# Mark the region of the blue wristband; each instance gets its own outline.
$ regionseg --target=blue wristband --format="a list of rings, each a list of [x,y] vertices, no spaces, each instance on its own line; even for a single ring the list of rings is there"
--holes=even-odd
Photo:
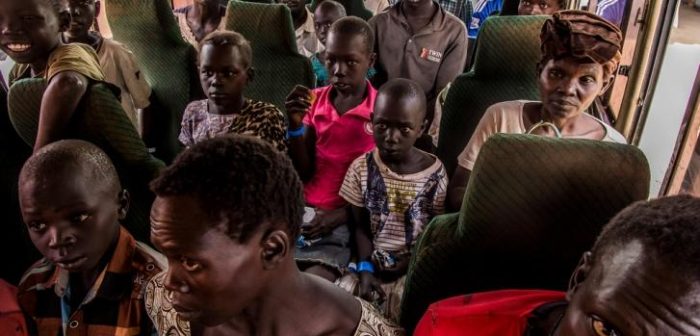
[[[306,126],[304,125],[303,125],[297,129],[293,130],[287,130],[287,137],[288,139],[297,138],[303,136],[306,130]]]
[[[374,273],[374,266],[371,262],[367,261],[361,261],[358,266],[358,270],[357,268],[358,273],[365,272]]]

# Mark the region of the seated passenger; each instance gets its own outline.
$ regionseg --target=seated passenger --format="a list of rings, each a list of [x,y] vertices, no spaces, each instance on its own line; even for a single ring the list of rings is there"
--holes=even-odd
[[[520,0],[518,8],[518,15],[551,15],[556,12],[567,8],[568,4],[567,3],[568,0]]]
[[[303,0],[276,0],[276,2],[281,3],[287,6],[291,13],[293,26],[295,30],[296,41],[299,54],[309,57],[319,51],[323,50],[323,46],[318,39],[315,31],[313,14],[306,6],[306,2]]]
[[[540,290],[507,290],[472,294],[439,301],[430,306],[416,328],[415,336],[441,335],[505,336],[550,335],[562,336],[577,335],[612,336],[617,335],[700,335],[700,321],[698,315],[700,304],[700,272],[697,267],[700,261],[700,199],[689,196],[676,196],[636,203],[619,213],[603,230],[590,252],[584,253],[581,263],[572,276],[568,293]]]
[[[333,23],[339,19],[346,16],[345,8],[338,2],[331,0],[325,0],[317,6],[314,15],[314,22],[316,33],[320,42],[325,48],[326,44],[328,31]],[[321,87],[329,85],[329,74],[326,65],[326,55],[325,50],[316,53],[310,58],[316,79],[316,87]],[[367,74],[367,78],[371,78],[375,72],[371,67]]]
[[[252,50],[250,44],[241,34],[230,31],[216,31],[205,38],[200,44],[199,69],[201,86],[208,99],[193,102],[188,105],[183,115],[179,139],[182,144],[188,147],[198,142],[217,136],[232,133],[254,136],[269,142],[280,151],[286,151],[285,137],[286,133],[284,115],[278,108],[271,104],[246,98],[242,95],[244,88],[254,78],[254,71],[252,67]]]
[[[92,144],[77,140],[63,140],[44,147],[27,160],[20,174],[19,193],[22,215],[32,241],[44,257],[30,268],[21,280],[18,297],[22,309],[32,320],[38,335],[50,336],[75,334],[84,335],[108,334],[151,335],[155,330],[144,308],[145,286],[150,278],[166,268],[165,257],[135,239],[118,223],[126,216],[129,205],[129,193],[122,189],[116,170],[105,153]]]
[[[404,79],[394,79],[382,86],[378,93],[372,119],[375,143],[377,148],[355,160],[349,168],[340,192],[341,196],[350,204],[356,229],[354,238],[359,260],[359,296],[371,301],[375,292],[381,297],[382,307],[386,316],[398,320],[405,278],[413,246],[430,220],[435,216],[443,213],[447,184],[447,176],[445,168],[437,157],[415,148],[414,144],[428,126],[425,120],[426,102],[422,88],[414,82]]]
[[[61,138],[85,93],[91,83],[105,80],[97,55],[90,46],[83,44],[64,44],[61,40],[61,33],[70,27],[70,14],[63,5],[62,0],[6,0],[0,7],[0,30],[2,30],[0,48],[17,63],[12,70],[9,81],[11,85],[18,79],[33,77],[44,77],[49,82],[42,99],[38,130],[34,147],[35,151],[48,144]]]
[[[194,0],[192,5],[173,10],[174,14],[182,35],[184,39],[196,48],[199,48],[199,44],[206,36],[215,31],[225,29],[225,15],[226,7],[220,4],[220,0]]]
[[[294,245],[300,229],[304,208],[301,183],[289,159],[270,145],[254,138],[234,135],[216,138],[199,143],[183,152],[151,185],[157,197],[152,210],[152,241],[168,258],[170,269],[155,277],[148,286],[146,306],[161,335],[339,335],[387,336],[404,335],[402,330],[384,319],[371,304],[353,297],[331,283],[318,277],[300,272],[294,260]]]
[[[304,194],[307,205],[316,209],[314,218],[306,225],[302,226],[303,239],[314,244],[303,244],[296,254],[304,269],[331,280],[336,280],[350,259],[347,204],[338,194],[347,170],[354,159],[374,148],[370,115],[375,103],[376,91],[364,77],[374,61],[373,38],[370,26],[364,21],[356,17],[347,17],[334,22],[328,34],[326,55],[331,85],[313,90],[300,86],[295,87],[285,101],[288,118],[289,154],[304,183]]]
[[[469,177],[481,147],[490,136],[497,133],[523,133],[570,138],[579,138],[626,143],[625,138],[613,128],[585,112],[597,97],[603,94],[611,84],[621,56],[619,51],[622,40],[621,31],[615,26],[589,12],[572,10],[559,12],[546,22],[542,29],[541,40],[542,57],[537,66],[539,77],[538,79],[541,101],[510,101],[495,104],[488,108],[480,121],[467,145],[458,158],[458,165],[450,182],[448,193],[448,207],[455,212],[460,208]]]
[[[144,75],[141,71],[132,52],[119,42],[101,36],[99,32],[90,30],[101,8],[101,2],[97,0],[69,0],[68,4],[71,15],[71,22],[68,30],[63,33],[63,41],[67,43],[83,43],[91,46],[96,50],[100,65],[105,75],[105,80],[120,89],[122,106],[127,115],[137,129],[143,134],[143,127],[149,124],[149,118],[147,108],[150,104],[151,88]],[[137,109],[142,110],[140,117],[137,113]]]
[[[377,64],[377,73],[371,81],[377,86],[391,79],[398,78],[406,78],[415,81],[424,89],[428,102],[427,120],[432,121],[435,102],[438,93],[464,71],[467,54],[467,39],[465,24],[454,16],[449,14],[435,2],[431,0],[401,0],[388,10],[368,20],[376,36]]]

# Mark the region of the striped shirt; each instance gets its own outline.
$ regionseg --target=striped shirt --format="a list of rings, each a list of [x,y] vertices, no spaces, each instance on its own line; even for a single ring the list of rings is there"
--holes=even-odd
[[[19,287],[18,301],[23,311],[32,319],[28,322],[35,324],[38,336],[100,335],[105,336],[146,335],[155,334],[155,329],[145,310],[144,299],[145,287],[151,277],[166,269],[167,262],[163,256],[144,244],[136,241],[124,228],[120,228],[118,243],[109,262],[88,292],[79,307],[74,311],[70,311],[70,305],[64,303],[69,295],[69,272],[57,266],[44,258],[33,265],[22,278]]]
[[[434,156],[435,162],[425,170],[412,174],[400,175],[390,170],[381,160],[376,149],[356,159],[349,168],[339,194],[349,203],[358,207],[366,208],[370,214],[370,225],[373,238],[374,249],[396,252],[404,252],[410,249],[422,232],[426,224],[435,216],[443,213],[448,180],[445,168],[440,160]]]

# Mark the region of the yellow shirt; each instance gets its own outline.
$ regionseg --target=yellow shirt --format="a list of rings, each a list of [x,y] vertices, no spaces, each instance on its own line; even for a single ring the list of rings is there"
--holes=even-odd
[[[43,72],[35,75],[35,77],[44,77],[48,82],[56,75],[61,72],[68,71],[73,71],[79,73],[88,78],[97,81],[105,81],[105,76],[102,70],[96,53],[89,45],[78,43],[71,43],[58,46],[49,56],[46,68]],[[11,72],[9,81],[11,86],[16,80],[31,77],[31,69],[29,64],[16,64]]]

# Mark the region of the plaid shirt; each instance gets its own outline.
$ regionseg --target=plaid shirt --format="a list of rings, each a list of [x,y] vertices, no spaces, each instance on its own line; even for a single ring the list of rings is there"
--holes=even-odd
[[[55,265],[44,258],[32,266],[20,281],[18,298],[21,308],[33,320],[38,336],[77,335],[94,335],[115,336],[148,335],[155,334],[155,329],[145,310],[144,301],[145,288],[150,278],[168,267],[164,257],[143,243],[137,242],[124,228],[120,228],[118,243],[111,259],[86,295],[78,309],[71,312],[70,305],[66,304],[69,293],[69,272]]]
[[[470,23],[473,10],[472,0],[438,0],[439,5],[446,11],[456,16],[468,27]],[[389,0],[389,4],[393,6],[400,1],[399,0]]]

